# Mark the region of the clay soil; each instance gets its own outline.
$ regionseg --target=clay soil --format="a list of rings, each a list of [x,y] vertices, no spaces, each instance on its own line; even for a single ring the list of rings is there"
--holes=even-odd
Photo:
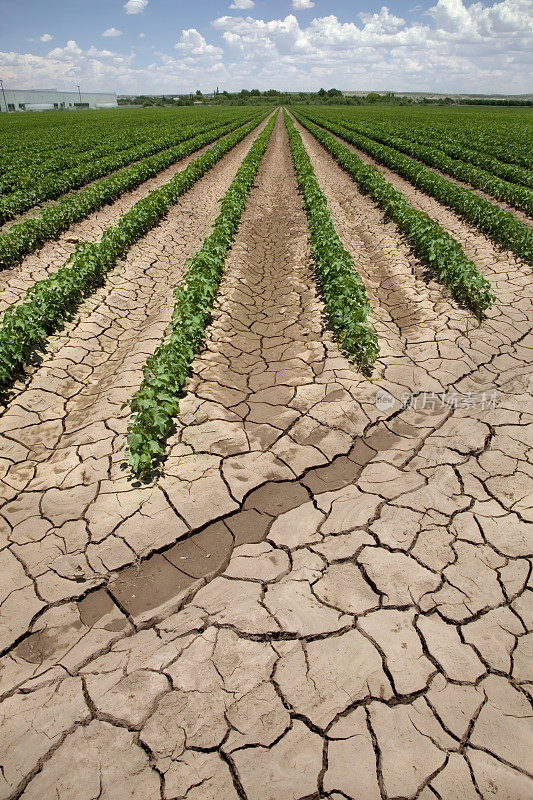
[[[247,204],[200,354],[195,360],[162,474],[149,485],[132,480],[123,458],[129,399],[142,381],[142,365],[163,336],[172,311],[172,291],[216,216],[220,202],[257,132],[246,138],[186,194],[158,227],[137,244],[50,345],[0,413],[0,800],[416,800],[529,800],[533,795],[531,706],[533,653],[531,328],[532,288],[530,268],[388,170],[385,177],[454,235],[490,282],[499,300],[481,325],[452,299],[415,258],[395,228],[311,136],[298,125],[341,238],[367,288],[382,352],[371,376],[358,373],[332,338],[312,268],[306,220],[280,115]],[[170,171],[97,213],[1,277],[0,304],[16,303],[31,283],[61,264],[78,239],[95,238]]]

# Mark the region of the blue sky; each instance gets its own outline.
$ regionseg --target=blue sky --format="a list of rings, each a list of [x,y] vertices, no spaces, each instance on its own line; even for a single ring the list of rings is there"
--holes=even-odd
[[[115,90],[119,93],[210,91],[216,86],[230,90],[245,88],[304,90],[333,87],[357,90],[386,89],[396,91],[487,92],[525,93],[532,90],[533,6],[530,0],[465,3],[461,0],[388,0],[387,5],[369,0],[197,0],[46,0],[0,0],[0,74],[8,88],[73,88],[79,82],[86,90]]]

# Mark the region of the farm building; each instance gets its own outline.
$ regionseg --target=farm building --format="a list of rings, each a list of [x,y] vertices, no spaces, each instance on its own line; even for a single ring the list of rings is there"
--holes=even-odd
[[[117,97],[115,93],[86,93],[75,90],[70,92],[54,90],[18,90],[5,88],[0,93],[0,111],[33,111],[61,109],[113,108],[117,107]]]

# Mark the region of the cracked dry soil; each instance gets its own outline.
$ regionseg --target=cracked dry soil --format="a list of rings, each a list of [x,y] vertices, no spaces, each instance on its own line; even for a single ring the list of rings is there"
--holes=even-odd
[[[245,150],[232,151],[136,248],[50,347],[40,367],[17,393],[0,419],[3,476],[1,516],[0,799],[49,800],[320,800],[531,800],[531,718],[533,627],[530,364],[531,276],[527,268],[433,202],[494,286],[500,301],[480,328],[424,274],[392,226],[308,134],[302,134],[341,236],[368,288],[383,352],[371,380],[354,371],[330,336],[310,268],[307,231],[283,125],[279,118],[230,255],[204,348],[195,362],[162,479],[138,488],[121,468],[126,413],[119,408],[140,383],[142,363],[162,334],[170,312],[171,288],[183,273],[183,263],[202,239]],[[398,398],[404,393],[497,393],[497,407],[400,407],[379,412],[375,400],[378,387]]]

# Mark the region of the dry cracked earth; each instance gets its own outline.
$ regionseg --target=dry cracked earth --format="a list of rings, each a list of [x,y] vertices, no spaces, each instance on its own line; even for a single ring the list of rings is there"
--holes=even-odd
[[[533,693],[531,320],[532,286],[529,268],[389,171],[386,177],[458,239],[494,288],[499,300],[481,326],[451,299],[415,259],[395,229],[307,132],[299,128],[341,237],[368,289],[382,354],[371,377],[355,371],[329,334],[311,267],[307,228],[282,121],[278,120],[230,255],[203,351],[196,359],[162,476],[147,486],[132,481],[125,466],[123,449],[129,399],[142,380],[142,365],[163,335],[172,310],[172,291],[217,214],[218,206],[255,134],[233,150],[179,202],[160,226],[142,240],[51,344],[0,415],[1,456],[0,557],[0,800],[320,800],[529,800],[533,797],[531,699]],[[17,289],[64,257],[69,236],[26,260],[0,289],[0,303],[14,302]],[[130,199],[125,198],[83,222],[83,236],[95,236]]]

